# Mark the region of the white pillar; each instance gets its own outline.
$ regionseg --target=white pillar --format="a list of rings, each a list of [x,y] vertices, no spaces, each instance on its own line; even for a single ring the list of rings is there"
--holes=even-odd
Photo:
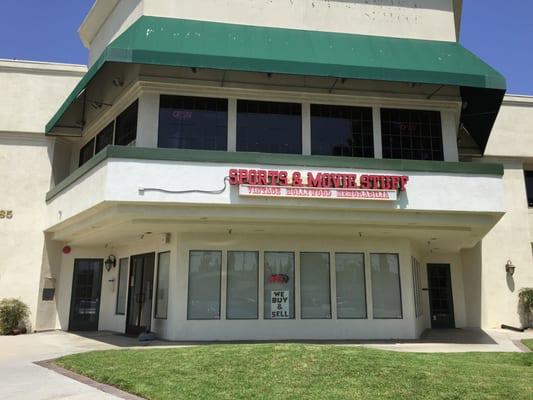
[[[372,108],[373,122],[373,128],[374,150],[374,158],[379,159],[383,159],[382,142],[382,133],[381,120],[380,109],[377,105]]]
[[[154,148],[158,148],[158,136],[159,114],[159,104],[160,98],[159,94],[153,93],[142,93],[139,98],[138,117],[137,132],[136,147]]]
[[[302,155],[312,155],[311,146],[311,114],[310,103],[303,103],[302,106]]]
[[[233,152],[237,151],[237,100],[234,98],[230,98],[228,101],[228,119],[227,142],[227,151]]]
[[[458,148],[457,140],[458,128],[457,121],[453,112],[451,111],[442,111],[441,116],[443,143],[444,161],[459,161]]]

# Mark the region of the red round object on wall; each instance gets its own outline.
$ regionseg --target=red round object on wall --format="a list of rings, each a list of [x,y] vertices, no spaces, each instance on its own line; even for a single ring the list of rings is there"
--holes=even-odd
[[[64,254],[69,254],[71,251],[71,247],[69,246],[64,246],[66,247],[62,247],[64,248],[62,249]]]

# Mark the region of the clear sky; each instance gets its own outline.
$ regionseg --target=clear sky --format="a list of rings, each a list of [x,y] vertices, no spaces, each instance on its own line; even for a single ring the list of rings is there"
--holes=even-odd
[[[533,95],[533,0],[464,0],[464,8],[461,41],[465,46],[505,75],[508,80],[509,93]],[[77,29],[94,0],[1,0],[0,21],[0,58],[9,59],[20,59],[85,64],[87,60],[87,52],[78,38]]]

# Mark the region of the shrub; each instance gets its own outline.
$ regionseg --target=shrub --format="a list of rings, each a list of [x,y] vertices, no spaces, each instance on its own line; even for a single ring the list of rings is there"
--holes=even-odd
[[[27,321],[29,316],[29,309],[27,305],[20,300],[16,299],[4,299],[0,301],[0,334],[5,335],[11,334],[18,330],[26,330]]]
[[[533,288],[525,288],[520,291],[519,296],[519,300],[527,317],[529,322],[531,321],[531,317],[533,313]]]

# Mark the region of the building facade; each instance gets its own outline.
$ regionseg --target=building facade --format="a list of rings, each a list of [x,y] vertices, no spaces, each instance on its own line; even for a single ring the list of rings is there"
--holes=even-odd
[[[0,101],[1,172],[7,189],[1,199],[4,257],[0,262],[0,297],[21,297],[31,305],[33,329],[104,330],[133,334],[149,330],[165,340],[415,339],[427,328],[526,326],[518,301],[518,290],[533,286],[533,127],[533,99],[506,95],[505,78],[458,43],[461,1],[392,1],[275,0],[178,2],[98,0],[80,28],[80,37],[89,50],[89,67],[13,62],[0,63],[0,81],[10,88]]]

